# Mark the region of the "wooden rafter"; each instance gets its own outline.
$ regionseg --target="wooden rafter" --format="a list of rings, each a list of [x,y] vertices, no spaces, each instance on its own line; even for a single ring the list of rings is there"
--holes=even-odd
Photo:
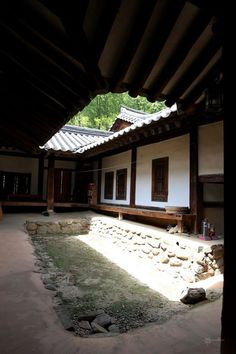
[[[167,2],[165,3],[168,4],[164,7],[162,15],[155,29],[155,33],[153,33],[153,38],[152,45],[148,46],[147,50],[143,54],[143,60],[139,64],[139,68],[138,70],[139,74],[134,80],[130,87],[129,92],[131,96],[136,97],[139,93],[149,75],[152,70],[171,31],[184,5],[185,1],[176,1],[171,3]]]

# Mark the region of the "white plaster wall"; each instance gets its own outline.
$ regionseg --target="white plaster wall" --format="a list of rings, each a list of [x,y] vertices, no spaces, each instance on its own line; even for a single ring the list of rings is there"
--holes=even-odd
[[[224,155],[223,148],[223,121],[214,123],[208,125],[200,126],[198,130],[199,138],[199,175],[212,174],[220,174],[224,173],[224,162],[223,153]]]
[[[190,174],[189,157],[189,134],[182,136],[157,143],[156,143],[137,148],[137,160],[136,183],[136,205],[150,206],[155,207],[160,207],[164,208],[166,205],[173,206],[182,206],[189,207],[189,178]],[[168,191],[168,202],[151,201],[152,174],[152,160],[163,157],[169,157],[169,168]]]
[[[31,173],[31,189],[30,193],[33,194],[37,194],[38,192],[38,159],[36,158],[17,157],[13,156],[6,156],[2,155],[1,157],[0,155],[0,170],[9,172],[30,173]]]
[[[131,150],[129,150],[129,151],[111,156],[103,158],[102,161],[102,171],[101,192],[101,201],[102,203],[123,204],[129,204],[130,202],[130,185],[131,163]],[[127,187],[126,200],[117,200],[115,199],[116,191],[116,170],[120,169],[124,169],[122,168],[127,168]],[[104,188],[105,172],[110,172],[114,170],[113,199],[104,199]]]

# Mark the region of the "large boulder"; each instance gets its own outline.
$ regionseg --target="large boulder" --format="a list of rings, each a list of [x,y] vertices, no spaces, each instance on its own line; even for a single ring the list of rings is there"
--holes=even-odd
[[[185,304],[194,304],[198,302],[202,301],[206,299],[206,293],[204,289],[202,288],[187,288],[182,295],[184,294],[184,296],[179,300]],[[187,294],[186,292],[187,290]]]

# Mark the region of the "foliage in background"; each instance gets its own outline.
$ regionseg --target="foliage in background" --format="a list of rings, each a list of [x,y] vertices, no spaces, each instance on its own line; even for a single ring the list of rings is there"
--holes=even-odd
[[[138,96],[137,98],[132,98],[126,92],[119,94],[110,93],[103,95],[98,95],[91,101],[89,105],[71,119],[67,124],[82,126],[82,127],[97,128],[103,130],[109,130],[109,129],[119,113],[121,105],[125,105],[125,106],[149,113],[153,113],[165,108],[165,104],[161,102],[150,103],[145,97]]]

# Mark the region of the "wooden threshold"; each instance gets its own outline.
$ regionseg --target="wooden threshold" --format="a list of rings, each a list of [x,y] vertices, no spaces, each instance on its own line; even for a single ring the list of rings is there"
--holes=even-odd
[[[89,204],[84,203],[68,202],[67,203],[55,202],[54,205],[54,207],[81,207],[88,208],[89,206]]]
[[[23,201],[2,201],[1,204],[3,206],[47,206],[47,202],[41,202]],[[88,208],[89,206],[89,204],[77,203],[70,202],[66,203],[61,203],[57,202],[59,203],[54,203],[54,207],[83,207]]]
[[[3,201],[1,202],[2,206],[47,206],[47,202],[40,202],[24,201]]]

